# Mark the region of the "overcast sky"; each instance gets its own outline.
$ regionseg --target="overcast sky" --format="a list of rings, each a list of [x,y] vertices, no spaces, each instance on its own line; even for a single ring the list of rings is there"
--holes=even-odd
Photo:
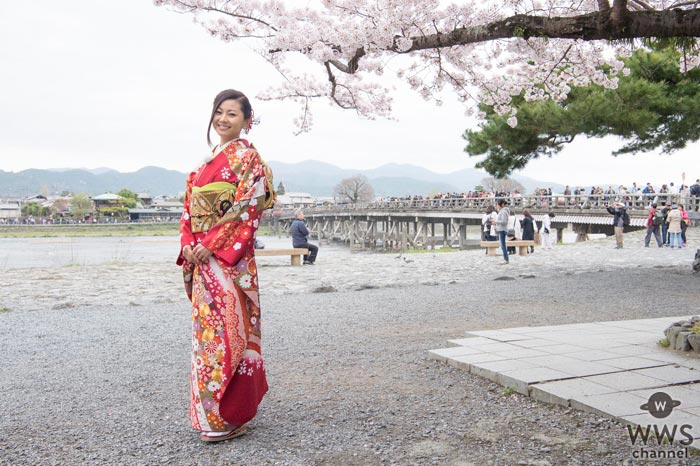
[[[438,108],[400,87],[395,102],[395,121],[365,119],[322,102],[315,104],[314,129],[309,133],[295,137],[292,121],[297,109],[291,104],[257,101],[255,95],[281,79],[271,67],[242,45],[227,44],[212,38],[190,18],[153,5],[150,0],[36,0],[0,3],[0,171],[18,171],[30,168],[83,167],[108,167],[131,172],[149,164],[189,172],[208,152],[205,135],[212,99],[221,89],[236,88],[248,94],[261,121],[249,135],[266,160],[289,162],[315,159],[346,168],[368,169],[388,163],[409,163],[444,173],[474,166],[477,160],[464,153],[463,130],[476,124],[454,100]],[[700,178],[699,144],[671,156],[652,154],[614,158],[609,153],[620,145],[612,138],[600,141],[577,140],[557,156],[532,162],[521,174],[538,179],[574,185],[601,183],[679,183],[682,171],[687,173],[687,182]]]

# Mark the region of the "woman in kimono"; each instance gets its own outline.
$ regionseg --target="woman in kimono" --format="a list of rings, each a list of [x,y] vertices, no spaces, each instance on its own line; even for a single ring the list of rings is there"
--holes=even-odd
[[[266,180],[266,169],[256,149],[240,136],[242,131],[247,133],[252,124],[253,112],[247,97],[239,91],[226,90],[216,96],[208,127],[207,140],[212,145],[209,134],[212,127],[220,138],[220,142],[201,166],[188,176],[181,225],[181,252],[176,263],[183,266],[186,290],[192,305],[193,332],[192,338],[191,387],[190,417],[193,428],[200,431],[201,441],[214,442],[237,437],[246,433],[246,423],[256,415],[257,408],[268,388],[261,354],[260,313],[256,264],[254,254],[254,239],[261,215],[275,193],[269,189],[272,180]]]

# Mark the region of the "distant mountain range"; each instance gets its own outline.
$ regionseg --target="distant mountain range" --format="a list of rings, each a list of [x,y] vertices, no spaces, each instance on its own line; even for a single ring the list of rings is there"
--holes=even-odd
[[[316,196],[332,196],[334,188],[340,180],[359,174],[369,178],[377,196],[398,196],[416,194],[426,195],[432,192],[465,192],[471,190],[489,175],[485,171],[469,168],[446,174],[439,174],[418,166],[403,164],[387,164],[374,169],[364,170],[343,169],[324,162],[309,160],[298,163],[269,162],[274,174],[275,184],[283,182],[288,192],[306,192]],[[150,166],[134,172],[124,173],[107,168],[87,169],[30,169],[15,173],[0,170],[0,197],[20,197],[38,194],[59,194],[64,191],[94,195],[109,192],[116,192],[123,188],[140,193],[175,196],[183,192],[187,173]],[[556,192],[564,191],[563,185],[515,175],[514,179],[520,182],[529,192],[538,187],[550,187]]]

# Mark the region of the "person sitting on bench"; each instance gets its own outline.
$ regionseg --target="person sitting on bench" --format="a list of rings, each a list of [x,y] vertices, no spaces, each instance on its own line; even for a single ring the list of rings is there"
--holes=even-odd
[[[304,220],[304,215],[301,209],[299,209],[295,212],[296,216],[296,220],[293,221],[290,230],[292,235],[293,245],[294,248],[307,248],[310,252],[310,254],[303,257],[305,265],[314,265],[318,251],[318,246],[308,243],[308,237],[309,233]]]

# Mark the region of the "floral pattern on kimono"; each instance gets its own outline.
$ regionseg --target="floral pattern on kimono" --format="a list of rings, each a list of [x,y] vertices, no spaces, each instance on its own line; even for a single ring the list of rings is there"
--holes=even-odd
[[[224,146],[214,158],[189,175],[181,224],[181,248],[202,244],[213,253],[208,262],[197,265],[187,264],[181,252],[177,262],[183,269],[186,290],[192,304],[192,348],[190,416],[193,428],[204,431],[224,431],[246,423],[255,416],[258,406],[267,390],[264,364],[261,354],[260,312],[257,273],[253,247],[255,235],[262,213],[262,202],[265,197],[265,176],[260,157],[256,149],[245,140],[239,139]],[[217,223],[205,232],[193,232],[190,214],[193,188],[219,182],[235,184],[234,202]]]

